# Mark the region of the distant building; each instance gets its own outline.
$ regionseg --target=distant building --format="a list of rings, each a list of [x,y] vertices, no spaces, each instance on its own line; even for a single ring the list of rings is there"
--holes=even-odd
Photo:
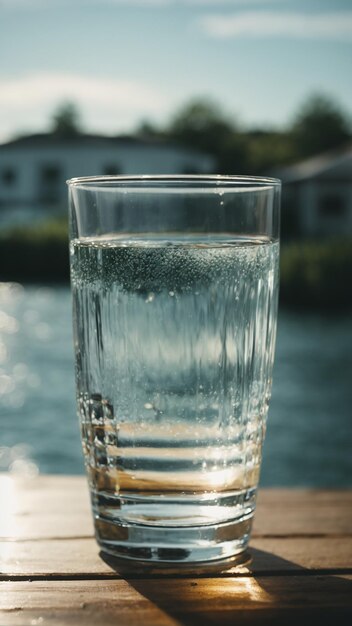
[[[65,181],[71,177],[96,175],[123,174],[135,175],[142,174],[158,174],[211,173],[214,167],[214,159],[210,156],[169,143],[156,140],[145,140],[132,137],[111,137],[81,134],[68,137],[52,134],[37,134],[20,138],[0,145],[0,210],[22,206],[40,208],[56,208],[65,206],[67,193]]]
[[[289,222],[296,231],[303,236],[334,235],[352,234],[352,146],[346,149],[322,154],[286,168],[276,170],[273,174],[283,181],[283,210],[285,214],[283,221]]]

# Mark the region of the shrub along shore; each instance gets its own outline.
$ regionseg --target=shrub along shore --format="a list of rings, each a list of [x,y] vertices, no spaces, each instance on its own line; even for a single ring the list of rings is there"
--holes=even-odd
[[[282,244],[281,257],[280,302],[296,308],[340,310],[352,308],[352,238],[335,239],[299,240]],[[0,234],[0,282],[13,281],[25,283],[69,283],[69,262],[67,224],[61,221],[56,221],[30,227],[15,227]]]

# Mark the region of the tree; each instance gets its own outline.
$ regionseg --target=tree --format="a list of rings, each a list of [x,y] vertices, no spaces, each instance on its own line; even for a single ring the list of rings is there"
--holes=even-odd
[[[59,135],[67,136],[78,135],[81,131],[81,127],[80,114],[75,104],[68,102],[61,105],[53,116],[52,132]]]
[[[202,99],[195,99],[183,106],[174,116],[167,129],[168,134],[184,144],[203,150],[207,151],[216,149],[221,142],[234,132],[234,126],[224,115],[218,106],[210,100]]]
[[[166,129],[166,133],[169,137],[190,148],[197,149],[213,155],[216,159],[218,172],[232,174],[238,171],[243,171],[245,158],[245,146],[242,136],[238,134],[235,123],[229,120],[218,105],[210,100],[198,98],[184,105],[174,116]]]
[[[246,138],[248,153],[248,173],[255,175],[257,174],[270,175],[274,168],[290,164],[296,160],[296,156],[293,146],[291,134],[282,132],[270,131],[256,131],[248,132]]]
[[[351,139],[351,134],[349,121],[346,115],[334,100],[326,96],[317,94],[310,97],[302,107],[295,119],[292,128],[292,135],[295,151],[299,157],[307,157],[331,149],[337,148]]]
[[[135,134],[140,137],[144,137],[157,138],[162,136],[163,134],[162,132],[154,123],[147,119],[142,119],[135,129]]]

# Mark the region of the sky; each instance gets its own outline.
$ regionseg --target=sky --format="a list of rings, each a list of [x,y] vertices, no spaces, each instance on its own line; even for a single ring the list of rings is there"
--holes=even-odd
[[[88,131],[108,134],[129,133],[144,119],[160,125],[165,124],[179,108],[193,98],[206,97],[218,103],[229,116],[245,128],[254,127],[283,128],[290,123],[309,94],[320,92],[334,98],[352,119],[352,0],[0,0],[0,142],[21,133],[46,131],[50,126],[50,120],[60,104],[69,101],[75,102],[81,113],[83,126]]]

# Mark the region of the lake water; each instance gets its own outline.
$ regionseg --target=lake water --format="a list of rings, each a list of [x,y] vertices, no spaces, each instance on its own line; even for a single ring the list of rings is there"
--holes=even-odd
[[[83,473],[83,464],[75,406],[74,375],[71,324],[71,303],[69,289],[64,287],[24,287],[13,284],[1,284],[0,292],[0,469],[24,474],[47,473]],[[294,485],[343,487],[352,485],[352,325],[351,316],[326,317],[315,314],[301,314],[280,310],[273,391],[269,414],[261,481],[263,485]]]

